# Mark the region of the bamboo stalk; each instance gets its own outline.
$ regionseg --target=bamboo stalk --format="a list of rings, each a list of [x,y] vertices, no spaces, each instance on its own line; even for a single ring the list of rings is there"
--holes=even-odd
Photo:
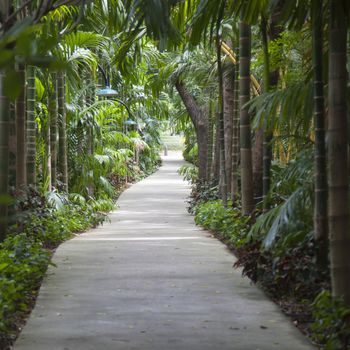
[[[36,184],[36,132],[35,109],[35,68],[32,66],[28,66],[27,69],[27,124],[27,155],[26,159],[27,169],[27,184],[35,186]]]
[[[248,109],[246,106],[250,99],[250,71],[251,49],[251,30],[249,25],[241,21],[240,24],[240,80],[239,84],[240,96],[240,135],[241,157],[241,181],[242,203],[242,215],[250,215],[254,209],[254,195],[253,180],[252,157],[251,138],[250,117]]]
[[[4,240],[6,236],[7,225],[8,219],[8,205],[7,201],[8,193],[8,166],[9,158],[8,160],[9,152],[8,141],[9,129],[9,99],[5,96],[4,89],[5,71],[0,69],[0,241]]]

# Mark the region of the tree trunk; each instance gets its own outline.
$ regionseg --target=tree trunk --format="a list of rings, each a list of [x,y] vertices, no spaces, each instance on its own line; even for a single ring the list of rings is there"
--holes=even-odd
[[[90,116],[91,120],[89,120],[87,132],[87,153],[91,158],[94,153],[94,139],[93,116],[90,112]],[[86,106],[90,106],[92,105],[95,98],[95,90],[91,87],[92,83],[91,79],[87,76],[86,83],[88,87],[88,88],[86,92],[85,100]],[[94,188],[93,183],[89,183],[88,186],[88,195],[93,198],[94,192]],[[136,158],[138,158],[137,151],[137,150],[134,151]],[[137,159],[136,164],[139,163]]]
[[[282,31],[282,26],[278,25],[280,21],[281,11],[285,0],[280,0],[271,17],[271,21],[269,27],[267,24],[267,20],[263,16],[261,25],[262,39],[264,58],[264,63],[263,86],[264,92],[268,92],[277,86],[279,77],[279,73],[278,69],[271,72],[270,69],[270,58],[268,44],[269,43],[268,39],[273,40],[277,39]],[[273,155],[272,150],[273,132],[265,127],[264,128],[263,155],[263,211],[265,212],[269,210],[268,195],[270,188],[270,173],[272,157]]]
[[[59,171],[62,175],[62,178],[61,178],[63,186],[63,190],[68,193],[68,173],[67,152],[67,148],[66,125],[66,121],[65,98],[65,73],[62,71],[58,71],[58,100],[59,130],[59,157],[58,161]]]
[[[45,147],[45,153],[42,166],[43,172],[43,180],[44,190],[49,192],[52,191],[51,165],[51,139],[50,130],[52,107],[51,96],[49,96],[47,101],[49,108],[49,110],[47,116],[46,122],[43,129],[43,135]]]
[[[16,186],[17,190],[25,188],[27,183],[27,179],[26,158],[27,154],[26,143],[26,73],[24,65],[18,65],[18,70],[20,78],[21,92],[17,99],[16,104],[16,148]]]
[[[349,223],[348,176],[345,170],[348,163],[347,112],[347,102],[346,87],[347,83],[346,56],[347,29],[345,15],[345,9],[346,1],[332,0],[330,3],[330,14],[329,63],[329,120],[327,134],[327,150],[328,172],[329,198],[329,210],[328,214],[330,249],[332,292],[335,297],[343,297],[346,304],[350,307],[350,260],[349,256],[350,246]]]
[[[207,113],[198,106],[194,98],[188,91],[185,86],[182,82],[178,80],[175,84],[175,86],[184,104],[194,126],[195,127],[198,147],[198,167],[199,173],[198,177],[200,183],[205,183],[207,179],[206,173],[207,165],[208,143],[208,117]]]
[[[210,98],[208,112],[208,144],[207,165],[207,179],[209,182],[212,178],[212,171],[213,159],[214,139],[214,115],[213,106],[212,95]]]
[[[240,81],[239,85],[240,95],[240,134],[241,156],[241,182],[242,204],[242,215],[250,215],[254,209],[254,192],[253,183],[252,160],[251,138],[250,117],[248,109],[245,105],[250,99],[250,70],[251,48],[251,30],[249,25],[241,21],[240,26]]]
[[[327,222],[327,187],[325,133],[324,99],[323,86],[323,64],[322,60],[323,54],[323,41],[322,0],[313,0],[312,4],[313,52],[314,80],[314,113],[315,135],[315,186],[314,219],[314,233],[318,251],[317,259],[320,266],[327,268],[328,261]]]
[[[223,87],[224,109],[224,124],[225,158],[226,174],[227,192],[231,194],[232,170],[232,157],[233,135],[233,127],[234,105],[234,99],[235,95],[234,86],[235,68],[233,64],[230,62],[226,64],[223,76],[223,81],[224,89]]]
[[[58,118],[58,113],[57,90],[57,76],[56,72],[51,74],[52,88],[52,93],[50,97],[50,106],[49,110],[50,118],[50,139],[51,161],[51,180],[52,186],[57,187],[57,138],[58,134],[57,130]]]
[[[7,225],[8,215],[8,163],[9,149],[8,145],[9,139],[9,101],[4,92],[4,86],[5,72],[2,70],[0,70],[0,241],[4,240],[6,236]]]
[[[215,113],[215,121],[214,146],[214,157],[213,164],[212,168],[213,178],[217,184],[219,182],[220,170],[220,135],[219,131],[220,127],[219,122],[219,117],[217,113]]]
[[[27,69],[27,124],[27,158],[26,162],[27,164],[27,184],[35,186],[36,184],[36,132],[35,109],[35,68],[32,66],[28,66]]]
[[[233,128],[232,151],[232,164],[231,187],[231,197],[233,205],[235,205],[239,196],[239,184],[238,186],[239,172],[240,149],[239,132],[240,125],[239,104],[239,59],[239,55],[236,55],[237,61],[235,71],[234,94],[234,100],[233,123]]]
[[[259,127],[254,133],[254,139],[252,151],[253,163],[253,173],[254,195],[254,200],[256,204],[261,201],[263,197],[263,153],[264,135],[264,131],[263,127]]]
[[[17,151],[16,128],[16,107],[14,102],[10,102],[9,111],[9,186],[11,187],[15,187],[16,183],[16,157]]]
[[[219,180],[220,188],[221,198],[225,207],[227,206],[228,187],[227,186],[226,164],[225,147],[225,142],[224,109],[224,104],[223,81],[223,74],[221,58],[221,39],[217,30],[217,40],[216,44],[217,48],[217,59],[218,81],[219,86],[218,89],[218,106],[219,124],[220,146],[220,182]]]
[[[263,211],[266,212],[270,206],[267,202],[267,198],[270,188],[270,174],[272,155],[272,148],[271,144],[273,137],[272,133],[265,124],[264,128],[263,145]],[[262,41],[264,58],[263,85],[263,90],[265,93],[270,91],[270,61],[268,45],[267,26],[267,21],[263,16],[261,24]]]

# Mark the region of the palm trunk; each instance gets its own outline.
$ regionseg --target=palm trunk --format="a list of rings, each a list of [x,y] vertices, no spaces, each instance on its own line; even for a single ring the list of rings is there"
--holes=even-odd
[[[50,129],[51,117],[52,109],[51,111],[52,106],[51,97],[48,97],[47,104],[48,102],[49,110],[47,116],[46,122],[44,126],[43,132],[43,136],[45,147],[45,152],[43,161],[42,165],[43,173],[43,186],[44,191],[48,191],[48,192],[52,191],[51,167],[51,146]]]
[[[238,167],[239,167],[240,152],[239,131],[240,126],[239,105],[239,75],[238,77],[239,69],[239,62],[238,57],[240,56],[236,54],[237,60],[235,71],[234,94],[234,100],[233,123],[233,128],[232,151],[232,164],[231,187],[231,197],[233,205],[235,205],[239,196],[239,188],[238,183],[239,175],[239,171]]]
[[[263,153],[263,209],[265,213],[268,209],[269,205],[267,202],[267,198],[270,188],[270,174],[272,155],[272,148],[271,144],[273,136],[271,131],[267,130],[266,124],[264,128]],[[264,58],[264,63],[263,86],[264,92],[269,92],[270,88],[270,60],[268,46],[267,25],[267,21],[263,17],[261,25],[262,39]]]
[[[5,72],[2,70],[0,70],[0,241],[4,240],[6,236],[7,225],[8,217],[8,205],[7,201],[8,195],[8,162],[9,150],[8,146],[9,136],[9,101],[4,92],[4,86]]]
[[[27,170],[27,184],[35,186],[36,184],[36,132],[35,109],[35,68],[32,66],[28,66],[27,69],[27,124],[27,156],[26,160]]]
[[[251,48],[251,30],[249,25],[241,21],[240,26],[240,81],[239,85],[240,95],[240,134],[241,156],[241,182],[242,204],[242,215],[250,215],[254,209],[254,191],[253,184],[252,161],[251,136],[250,119],[248,108],[244,106],[250,99],[250,70]]]
[[[220,170],[220,136],[219,129],[220,131],[219,117],[217,112],[215,112],[215,127],[214,138],[215,142],[214,145],[214,158],[212,166],[213,179],[214,179],[217,184],[219,182]]]
[[[94,153],[94,141],[93,116],[91,115],[92,120],[90,120],[87,131],[87,154],[88,154],[90,158]],[[85,98],[86,106],[90,106],[93,102],[94,100],[95,92],[93,88],[91,87],[92,83],[91,79],[89,77],[86,79],[86,83],[88,87]],[[92,183],[91,182],[88,186],[88,193],[91,198],[94,194],[94,188]],[[134,154],[135,152],[135,157],[137,157],[137,152],[135,149]],[[138,159],[137,162],[138,164]]]
[[[220,156],[220,189],[221,197],[224,206],[227,206],[227,198],[228,192],[226,170],[225,142],[225,138],[224,111],[224,104],[223,81],[223,74],[221,58],[221,39],[217,32],[217,44],[216,42],[217,50],[217,59],[218,81],[219,85],[218,92],[219,90],[218,97],[218,112],[219,120]]]
[[[282,26],[279,25],[281,18],[281,11],[285,0],[279,0],[279,1],[271,17],[271,21],[269,27],[266,20],[263,16],[261,29],[262,31],[262,40],[264,56],[264,71],[263,84],[264,92],[268,92],[277,86],[279,78],[279,70],[270,71],[270,58],[268,46],[268,39],[273,40],[278,38],[282,31]],[[269,210],[268,195],[270,188],[271,181],[270,178],[271,176],[270,171],[273,154],[272,150],[273,132],[269,130],[267,130],[265,125],[264,135],[263,152],[263,211],[265,212]]]
[[[228,63],[227,68],[224,72],[223,77],[223,81],[224,87],[223,91],[224,105],[224,125],[225,157],[227,192],[231,194],[232,170],[232,157],[233,135],[233,127],[234,105],[234,98],[235,94],[234,87],[234,80],[235,72],[233,63]]]
[[[9,118],[9,172],[9,186],[13,188],[16,184],[16,155],[17,151],[16,132],[16,108],[15,103],[11,102],[10,101]]]
[[[313,30],[313,54],[314,76],[314,113],[315,135],[315,180],[314,225],[314,233],[318,248],[318,262],[320,266],[327,267],[327,257],[328,253],[327,240],[327,189],[326,158],[325,135],[324,97],[323,88],[323,65],[322,61],[323,51],[323,36],[322,13],[322,0],[313,0],[312,7],[313,5],[312,16],[313,22],[312,26]]]
[[[214,115],[212,98],[210,98],[208,112],[208,144],[207,165],[207,179],[209,182],[212,178],[212,170],[213,158],[214,138]]]
[[[50,139],[51,161],[51,178],[52,186],[57,187],[57,138],[58,134],[57,130],[58,116],[57,90],[57,76],[56,72],[51,74],[52,88],[52,93],[50,97],[50,107],[49,111],[50,117]]]
[[[263,148],[264,140],[264,131],[263,127],[259,127],[254,133],[254,140],[252,148],[253,168],[253,173],[254,195],[254,200],[256,204],[261,201],[263,197],[263,156],[264,152]]]
[[[16,169],[16,186],[17,190],[25,188],[27,183],[26,154],[27,156],[26,143],[26,73],[24,65],[18,65],[18,70],[20,78],[21,92],[17,99],[16,104]]]
[[[59,170],[62,175],[63,190],[68,193],[68,173],[67,152],[67,148],[66,125],[66,121],[65,98],[65,73],[59,70],[58,75],[58,103],[59,125],[59,159],[58,167],[59,165]]]
[[[345,6],[346,1],[332,0],[330,3],[330,19],[329,58],[329,120],[327,134],[327,148],[329,199],[329,210],[328,214],[330,249],[332,292],[335,297],[343,297],[346,304],[350,307],[350,261],[349,256],[350,246],[349,223],[348,176],[345,170],[348,163],[347,112],[347,103],[346,88],[347,84],[346,55],[347,29],[345,15]]]

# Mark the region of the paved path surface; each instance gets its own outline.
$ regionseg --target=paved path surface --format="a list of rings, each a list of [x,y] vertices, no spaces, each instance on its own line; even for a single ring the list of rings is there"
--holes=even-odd
[[[119,201],[120,209],[111,215],[111,223],[90,231],[61,245],[54,256],[54,262],[58,267],[51,267],[41,289],[37,304],[15,347],[16,350],[221,350],[301,350],[313,348],[299,332],[259,290],[242,278],[240,272],[232,268],[234,258],[225,246],[208,233],[195,226],[192,217],[187,214],[184,202],[190,190],[177,173],[182,158],[175,154],[167,157],[162,168],[155,174],[124,192]]]

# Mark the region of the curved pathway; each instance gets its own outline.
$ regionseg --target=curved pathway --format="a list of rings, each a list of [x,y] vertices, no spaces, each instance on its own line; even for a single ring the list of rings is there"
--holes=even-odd
[[[196,227],[191,216],[187,214],[185,201],[190,189],[176,172],[183,160],[177,153],[166,157],[160,170],[145,180],[134,185],[122,194],[118,202],[120,208],[111,214],[111,223],[90,231],[62,244],[56,251],[53,261],[58,267],[50,267],[41,289],[37,303],[28,322],[15,345],[15,350],[220,350],[301,350],[313,348],[299,332],[264,295],[261,291],[241,276],[241,272],[232,268],[234,258],[224,245],[214,238],[208,232]]]

